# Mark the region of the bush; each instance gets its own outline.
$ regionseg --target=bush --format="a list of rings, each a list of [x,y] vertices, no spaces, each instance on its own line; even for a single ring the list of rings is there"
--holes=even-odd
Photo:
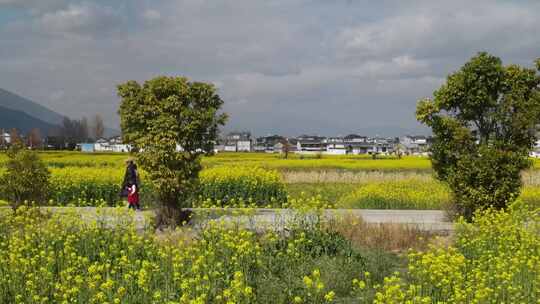
[[[519,196],[521,185],[521,172],[533,164],[527,158],[537,139],[535,129],[539,123],[540,111],[540,76],[535,69],[523,68],[517,65],[503,66],[501,59],[486,53],[482,52],[470,60],[458,71],[449,75],[446,82],[435,92],[433,100],[427,99],[420,100],[417,107],[417,119],[432,129],[434,137],[431,149],[432,165],[438,179],[446,183],[454,194],[455,210],[470,221],[475,210],[491,208],[504,209]]]
[[[47,201],[49,192],[49,181],[50,173],[45,165],[39,158],[36,152],[14,145],[7,153],[9,160],[5,163],[6,171],[0,178],[0,198],[9,202],[14,210],[24,203],[35,203],[40,204]]]
[[[272,204],[280,204],[287,201],[287,195],[284,184],[281,179],[281,177],[277,171],[263,169],[258,167],[226,166],[221,166],[202,171],[200,175],[201,183],[199,194],[203,200],[220,201],[225,206],[233,199],[253,202],[255,204],[259,206],[265,206],[272,202]]]

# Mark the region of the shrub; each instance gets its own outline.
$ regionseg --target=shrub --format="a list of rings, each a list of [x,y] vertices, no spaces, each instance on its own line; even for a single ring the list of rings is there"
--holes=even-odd
[[[7,153],[9,160],[5,163],[6,171],[0,178],[0,198],[9,202],[14,210],[25,202],[29,204],[33,202],[39,204],[47,201],[49,190],[49,179],[50,173],[45,165],[39,158],[36,152],[29,150],[17,145],[13,145]]]
[[[258,167],[226,166],[221,166],[202,171],[200,175],[201,183],[199,194],[203,200],[220,201],[223,206],[227,206],[228,202],[234,199],[238,200],[249,201],[259,206],[265,206],[272,202],[273,205],[283,203],[287,201],[287,194],[283,183],[281,177],[277,171],[263,169]]]
[[[535,128],[539,124],[540,110],[540,76],[535,69],[523,68],[517,65],[503,66],[500,58],[482,52],[470,60],[458,71],[449,75],[446,82],[434,94],[434,100],[424,99],[419,102],[417,108],[417,119],[431,128],[434,135],[434,140],[431,148],[433,168],[438,179],[447,183],[454,195],[457,211],[470,220],[475,210],[490,208],[504,209],[519,196],[521,185],[521,172],[532,165],[528,158],[536,140]]]

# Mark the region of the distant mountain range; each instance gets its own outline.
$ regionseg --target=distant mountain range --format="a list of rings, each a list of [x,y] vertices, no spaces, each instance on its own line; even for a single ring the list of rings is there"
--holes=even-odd
[[[15,128],[24,133],[26,133],[35,128],[39,129],[44,135],[58,129],[62,124],[64,116],[45,107],[35,102],[8,91],[0,88],[0,128],[6,130]],[[111,136],[118,135],[120,132],[114,129],[106,128],[105,133],[106,136]]]
[[[54,131],[59,129],[59,125],[51,124],[31,116],[26,113],[22,111],[9,109],[4,107],[0,106],[0,128],[7,132],[14,128],[23,133],[26,134],[33,129],[39,129],[43,135],[49,134]]]

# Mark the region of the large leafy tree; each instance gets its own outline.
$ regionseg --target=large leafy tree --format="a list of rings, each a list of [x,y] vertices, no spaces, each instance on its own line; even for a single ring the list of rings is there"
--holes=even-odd
[[[537,60],[537,69],[524,68],[516,65],[504,66],[499,58],[486,53],[480,53],[468,62],[458,71],[448,76],[446,82],[434,94],[433,100],[429,99],[419,100],[417,107],[417,119],[431,128],[434,135],[434,141],[431,149],[432,155],[432,164],[437,178],[447,183],[453,192],[457,212],[470,219],[476,209],[489,207],[504,208],[519,195],[521,184],[521,171],[531,166],[528,156],[536,138],[536,127],[539,122],[540,112],[540,78],[536,71],[540,69],[540,60]]]
[[[124,141],[133,145],[137,154],[140,163],[157,189],[158,199],[163,203],[168,216],[172,217],[176,216],[181,208],[189,207],[189,196],[195,192],[201,167],[200,160],[201,155],[212,153],[215,141],[218,135],[218,127],[225,124],[227,116],[219,111],[224,102],[216,92],[216,88],[210,84],[199,82],[192,82],[183,77],[163,77],[154,78],[147,81],[142,85],[134,81],[129,81],[118,86],[118,95],[122,98],[119,112],[121,119],[121,125]]]

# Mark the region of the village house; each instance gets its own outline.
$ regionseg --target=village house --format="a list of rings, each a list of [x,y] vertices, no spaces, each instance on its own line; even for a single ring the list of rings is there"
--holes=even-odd
[[[253,150],[256,152],[261,152],[272,153],[281,152],[282,146],[283,148],[283,143],[287,140],[285,137],[278,135],[268,135],[270,136],[260,137],[256,138],[254,148]]]
[[[285,139],[275,144],[273,150],[278,153],[284,153],[287,149],[287,153],[294,153],[298,150],[297,149],[298,140],[294,138],[285,138]]]
[[[98,139],[95,143],[91,144],[85,143],[81,144],[81,151],[86,152],[114,152],[121,153],[130,152],[132,147],[128,144],[123,144],[121,137],[117,136],[109,139],[102,138]],[[93,151],[90,146],[93,145]]]
[[[325,137],[305,135],[302,135],[297,138],[297,153],[306,154],[312,154],[321,153],[326,151],[326,144],[324,141]]]
[[[376,137],[372,139],[372,141],[374,145],[373,152],[379,154],[389,154],[394,152],[395,148],[396,142],[393,138]]]
[[[391,153],[394,149],[394,145],[393,140],[390,139],[377,137],[373,138],[369,138],[365,136],[361,136],[356,134],[351,134],[344,137],[330,137],[325,140],[326,148],[326,154],[340,155],[349,154],[384,154]]]
[[[6,145],[11,143],[11,135],[8,133],[2,131],[1,133],[0,131],[0,145]]]
[[[224,145],[223,151],[230,152],[248,152],[252,151],[251,132],[231,132],[225,137],[224,141]]]
[[[325,154],[339,155],[343,155],[348,153],[348,148],[347,144],[342,137],[329,137],[325,139],[324,138],[323,142],[326,146],[326,149]]]
[[[414,155],[427,154],[428,148],[429,150],[429,145],[428,138],[425,136],[415,136],[405,135],[407,136],[400,137],[399,140],[399,144],[401,144],[405,149],[405,153],[407,154]]]

